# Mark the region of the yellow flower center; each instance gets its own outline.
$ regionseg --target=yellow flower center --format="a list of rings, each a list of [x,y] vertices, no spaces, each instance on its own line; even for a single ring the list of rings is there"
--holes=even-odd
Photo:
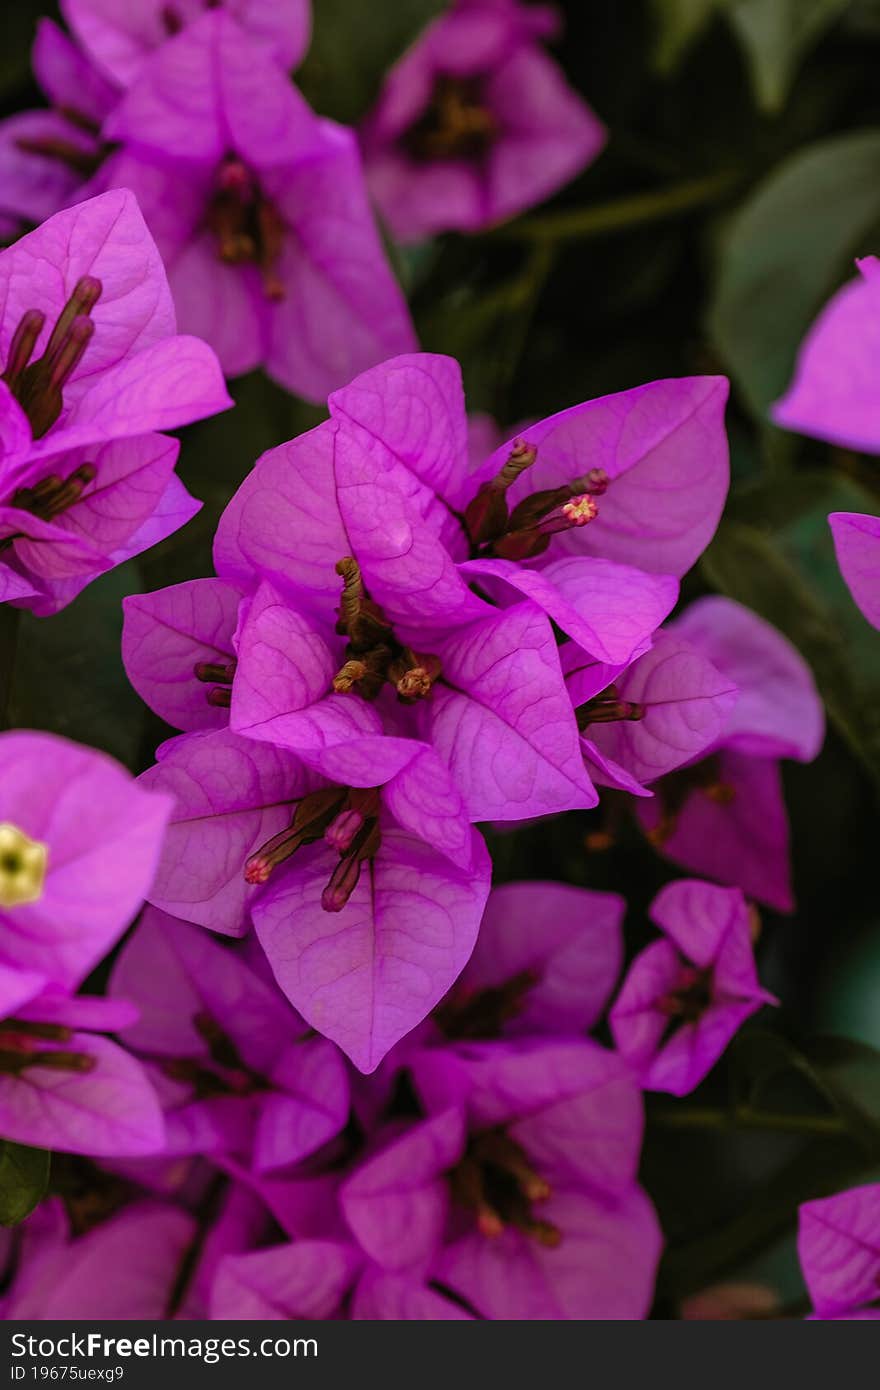
[[[0,821],[0,908],[8,908],[38,901],[43,894],[49,849],[45,844],[32,840],[14,825]]]

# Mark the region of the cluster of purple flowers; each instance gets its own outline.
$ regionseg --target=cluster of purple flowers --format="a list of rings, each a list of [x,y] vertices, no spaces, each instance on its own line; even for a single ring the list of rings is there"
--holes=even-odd
[[[748,1017],[773,1000],[756,975],[757,904],[793,909],[781,760],[814,760],[825,736],[822,706],[806,663],[780,634],[739,604],[711,595],[676,610],[680,582],[712,540],[729,488],[723,377],[667,379],[575,406],[504,437],[491,420],[468,418],[458,363],[419,351],[369,207],[367,182],[398,239],[487,226],[548,195],[597,155],[604,132],[543,51],[553,16],[510,0],[461,0],[392,71],[362,139],[311,112],[287,76],[309,42],[305,0],[118,4],[69,0],[61,6],[75,41],[44,20],[34,64],[52,108],[11,118],[0,131],[1,214],[11,227],[40,222],[0,256],[0,601],[45,615],[64,607],[94,577],[170,535],[198,509],[173,473],[179,445],[164,432],[230,407],[223,378],[262,365],[286,387],[329,406],[324,424],[260,457],[222,515],[213,547],[216,575],[126,599],[122,655],[132,685],[175,735],[137,781],[104,756],[36,732],[0,734],[0,1138],[54,1150],[53,1193],[4,1244],[6,1318],[635,1319],[649,1314],[663,1236],[639,1179],[644,1091],[692,1092]],[[663,887],[648,914],[660,933],[622,972],[624,899],[548,881],[493,885],[482,832],[599,806],[626,808],[660,854],[692,876]],[[870,262],[815,329],[779,422],[880,452],[875,360],[880,282]],[[800,1250],[817,1317],[877,1317],[876,1188],[804,1206]],[[842,569],[864,614],[879,627],[880,520],[840,513],[830,518]],[[116,947],[106,995],[79,992],[94,968]]]

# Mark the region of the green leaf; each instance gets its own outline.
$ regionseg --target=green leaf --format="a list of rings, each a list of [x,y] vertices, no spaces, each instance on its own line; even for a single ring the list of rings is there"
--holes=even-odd
[[[0,1225],[7,1226],[15,1225],[29,1215],[46,1192],[49,1177],[50,1159],[49,1152],[0,1139]]]
[[[123,596],[142,591],[143,585],[136,562],[130,562],[97,579],[67,608],[51,618],[35,618],[27,612],[22,614],[11,702],[11,726],[43,729],[100,748],[132,767],[136,765],[144,706],[127,680],[120,654]]]
[[[767,112],[776,112],[783,106],[802,58],[819,40],[824,31],[848,8],[850,0],[724,0],[730,21],[744,47],[758,104]]]
[[[760,418],[783,392],[790,379],[800,343],[822,305],[841,280],[852,274],[851,257],[868,249],[863,238],[880,216],[880,130],[866,130],[825,140],[789,158],[760,185],[731,222],[722,250],[719,278],[708,322],[714,343],[751,408]]]
[[[312,44],[305,63],[297,74],[297,83],[319,113],[350,124],[358,123],[375,100],[384,75],[427,24],[446,8],[443,0],[398,0],[378,8],[361,0],[321,0],[314,8],[314,26]]]
[[[880,786],[880,699],[877,691],[867,687],[839,623],[835,621],[832,607],[799,571],[794,560],[786,554],[785,542],[745,523],[725,520],[701,562],[705,576],[714,587],[752,609],[787,635],[809,663],[831,719],[874,779]]]
[[[653,0],[656,30],[654,62],[657,71],[666,74],[672,72],[679,64],[692,44],[706,28],[712,18],[720,9],[725,0]]]

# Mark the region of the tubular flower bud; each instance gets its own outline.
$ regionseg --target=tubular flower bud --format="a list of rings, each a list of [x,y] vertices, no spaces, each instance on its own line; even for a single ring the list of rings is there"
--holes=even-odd
[[[94,276],[84,276],[79,280],[56,322],[42,356],[31,362],[46,317],[39,311],[29,310],[22,317],[12,337],[2,378],[18,401],[30,421],[34,439],[41,439],[58,420],[63,408],[63,388],[78,365],[94,333],[94,327],[90,315],[102,293],[102,282]]]
[[[506,531],[510,519],[505,493],[521,474],[533,465],[537,457],[537,448],[518,438],[514,442],[508,459],[496,477],[481,486],[476,496],[469,504],[464,513],[465,526],[472,543],[477,545],[494,540]]]

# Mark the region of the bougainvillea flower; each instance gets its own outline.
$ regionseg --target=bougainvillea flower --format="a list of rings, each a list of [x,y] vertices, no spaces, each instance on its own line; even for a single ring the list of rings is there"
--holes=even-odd
[[[0,255],[0,360],[4,365],[0,410],[3,450],[0,460],[0,599],[18,597],[15,586],[24,580],[41,595],[27,604],[42,614],[62,606],[91,579],[174,531],[198,509],[174,475],[179,444],[154,432],[179,426],[231,406],[214,353],[201,341],[175,334],[174,311],[161,261],[131,193],[120,189],[63,211]]]
[[[827,304],[802,345],[793,381],[786,395],[774,406],[772,414],[777,425],[859,451],[880,454],[880,409],[878,359],[880,344],[880,281],[874,256],[859,262],[861,277],[845,285]]]
[[[727,726],[740,694],[732,679],[718,670],[695,645],[667,631],[657,635],[650,650],[628,667],[613,683],[579,706],[576,717],[584,733],[583,747],[590,767],[598,752],[607,771],[610,763],[640,784],[649,783],[688,762],[717,741]]]
[[[11,968],[37,972],[59,985],[75,989],[120,937],[141,905],[154,877],[171,808],[170,798],[145,791],[123,768],[107,756],[53,735],[10,731],[0,736],[0,961]]]
[[[104,135],[120,145],[96,175],[96,186],[126,186],[135,192],[165,260],[181,326],[212,343],[227,375],[237,375],[261,365],[286,388],[316,401],[366,367],[415,345],[405,301],[390,269],[373,219],[354,135],[342,127],[316,118],[263,46],[222,10],[211,10],[166,43],[150,60],[105,123]]]
[[[421,1021],[452,984],[471,952],[489,888],[489,864],[483,842],[469,824],[459,796],[435,753],[415,740],[370,736],[315,753],[310,767],[286,751],[223,731],[184,736],[142,780],[146,786],[171,792],[177,799],[151,901],[175,915],[233,935],[245,932],[250,914],[281,989],[310,1025],[337,1043],[363,1071],[372,1071],[393,1044]]]
[[[505,884],[490,893],[474,952],[455,985],[431,1018],[447,1037],[458,1039],[580,1034],[595,1026],[617,980],[623,956],[622,925],[626,902],[615,894],[594,892],[565,884],[538,881]]]
[[[805,1203],[799,1210],[798,1249],[803,1273],[814,1307],[813,1317],[822,1320],[880,1320],[880,1184],[871,1184],[855,1188],[831,1197]]]
[[[696,880],[681,880],[664,887],[651,905],[650,916],[666,938],[647,947],[635,959],[608,1017],[618,1051],[636,1068],[645,1089],[666,1091],[679,1096],[692,1091],[712,1068],[745,1019],[765,1005],[779,1002],[760,986],[755,969],[749,908],[741,892]]]
[[[363,139],[371,190],[396,239],[407,243],[447,230],[472,232],[506,219],[543,200],[579,174],[601,152],[606,136],[602,123],[567,84],[562,73],[536,41],[555,27],[546,7],[470,0],[456,4],[430,26],[387,76],[379,101],[364,126]]]
[[[129,0],[123,7],[113,0],[61,0],[61,10],[67,23],[94,62],[113,82],[124,88],[137,76],[151,53],[210,8],[225,8],[245,31],[265,42],[280,66],[288,70],[298,65],[307,50],[311,27],[311,0],[170,0]]]
[[[139,1201],[72,1240],[59,1199],[51,1199],[29,1217],[23,1228],[24,1243],[18,1271],[2,1313],[6,1320],[42,1320],[154,1320],[166,1318],[180,1268],[198,1230],[195,1217],[169,1203]]]
[[[384,363],[330,397],[331,415],[360,430],[361,443],[404,464],[451,509],[465,517],[465,532],[454,558],[471,554],[545,564],[565,553],[598,556],[657,574],[680,576],[693,564],[714,534],[728,490],[729,466],[723,416],[729,387],[725,378],[699,377],[661,381],[585,403],[525,427],[473,471],[459,367],[452,359],[425,354]]]
[[[640,804],[637,815],[656,847],[674,862],[694,873],[740,887],[748,895],[784,913],[794,908],[790,876],[789,831],[778,759],[784,756],[808,763],[817,756],[824,738],[824,712],[809,666],[784,637],[745,607],[723,598],[711,597],[696,602],[665,631],[692,644],[738,687],[739,697],[714,745],[698,760],[657,781],[654,800]]]
[[[880,629],[880,517],[854,513],[835,513],[828,516],[840,569],[856,603],[867,620],[876,628]]]
[[[126,597],[123,601],[122,657],[130,681],[145,702],[167,723],[186,732],[225,727],[228,722],[229,690],[235,670],[235,635],[243,589],[218,579],[198,579],[146,594]]]
[[[46,978],[37,973],[0,965],[0,1137],[36,1147],[101,1156],[134,1156],[160,1153],[164,1142],[164,1126],[159,1101],[141,1065],[119,1046],[98,1033],[115,1030],[131,1022],[135,1010],[123,1002],[94,997],[71,998],[56,988],[46,988]]]
[[[8,240],[13,240],[23,229],[22,224],[38,224],[75,200],[79,190],[104,158],[99,128],[119,97],[116,89],[52,20],[43,17],[38,24],[32,54],[33,73],[51,108],[22,111],[0,122],[0,208],[10,221]]]
[[[453,775],[472,820],[509,820],[595,805],[597,798],[579,753],[578,735],[550,621],[538,605],[523,601],[499,612],[471,591],[421,508],[426,488],[379,442],[370,450],[349,426],[331,422],[262,458],[223,514],[214,550],[218,573],[237,584],[253,583],[254,570],[272,580],[256,594],[241,628],[230,701],[233,729],[305,751],[332,738],[326,724],[338,725],[340,695],[358,724],[344,732],[366,733],[365,708],[387,686],[415,710],[417,731],[435,747]],[[574,602],[541,580],[558,617],[588,626]],[[674,601],[675,582],[645,600],[650,624]],[[327,627],[338,616],[335,639],[329,646]],[[475,743],[492,756],[473,758]],[[308,617],[309,607],[320,614],[318,623]]]
[[[305,1037],[306,1029],[274,985],[264,983],[232,949],[226,948],[204,932],[150,908],[114,963],[110,992],[133,1001],[140,1012],[136,1022],[122,1031],[123,1041],[153,1067],[166,1111],[166,1153],[230,1151],[244,1156],[260,1173],[282,1168],[306,1158],[339,1133],[349,1116],[349,1085],[341,1053],[326,1039]]]
[[[422,1053],[412,1071],[416,1090],[433,1115],[366,1159],[342,1185],[339,1199],[353,1233],[375,1263],[392,1274],[430,1277],[462,1298],[478,1315],[497,1319],[636,1318],[644,1316],[651,1299],[660,1238],[652,1208],[635,1184],[642,1125],[639,1092],[626,1065],[590,1042],[568,1042],[486,1044]]]

